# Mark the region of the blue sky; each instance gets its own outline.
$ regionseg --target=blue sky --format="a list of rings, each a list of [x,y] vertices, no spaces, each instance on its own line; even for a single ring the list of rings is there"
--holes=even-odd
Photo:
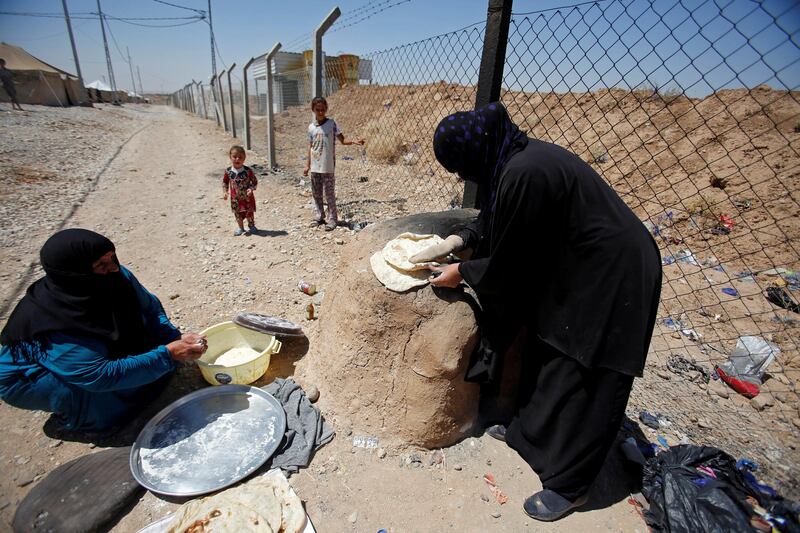
[[[584,5],[578,11],[515,16],[510,42],[518,51],[515,68],[507,67],[506,79],[519,86],[581,90],[602,84],[619,86],[622,79],[632,86],[642,80],[660,86],[681,85],[691,92],[701,93],[717,87],[765,82],[797,89],[800,84],[800,57],[797,52],[800,35],[800,4],[792,0],[766,0],[754,15],[752,0],[686,0],[682,3],[693,8],[693,17],[687,18],[688,11],[674,1],[621,0],[626,9],[604,11]],[[349,53],[360,54],[390,48],[485,21],[487,0],[343,0],[337,4],[319,0],[212,0],[213,20],[219,50],[218,69],[265,52],[278,40],[296,50],[309,46],[311,31],[336,4],[342,9],[342,22],[364,5],[392,6],[357,24],[338,30],[334,25],[323,46],[328,54]],[[128,47],[135,65],[140,67],[145,92],[171,92],[193,79],[206,79],[210,74],[210,49],[208,27],[204,22],[169,28],[151,28],[110,20],[111,33],[123,55]],[[74,73],[75,69],[63,18],[25,17],[0,14],[0,40],[23,47],[39,58]],[[80,13],[96,12],[96,0],[68,0],[84,77],[87,82],[107,76],[99,21],[78,19]],[[102,0],[104,13],[118,17],[187,17],[194,13],[150,0]],[[0,11],[35,13],[62,13],[61,0],[1,0]],[[515,0],[515,14],[577,4],[579,0]],[[131,80],[128,66],[109,35],[117,86],[130,89]],[[205,11],[208,0],[174,0],[169,2]],[[139,21],[143,24],[177,24],[182,20]],[[571,42],[563,28],[574,27],[573,34],[584,36]],[[718,50],[711,49],[701,34],[718,42]],[[587,20],[591,21],[591,33],[577,26]],[[625,13],[637,17],[637,25],[632,27]],[[768,14],[783,14],[776,25]],[[730,20],[718,17],[719,6]],[[706,82],[696,69],[705,69]],[[599,34],[604,26],[615,31]],[[527,65],[533,58],[536,71]],[[728,65],[719,58],[729,56]]]

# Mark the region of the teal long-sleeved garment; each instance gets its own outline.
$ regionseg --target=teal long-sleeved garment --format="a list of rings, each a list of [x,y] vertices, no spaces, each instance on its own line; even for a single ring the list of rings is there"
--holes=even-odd
[[[63,417],[67,428],[89,431],[101,430],[120,424],[146,402],[175,366],[165,345],[180,337],[180,332],[169,321],[159,300],[144,288],[130,271],[121,266],[121,272],[134,286],[140,305],[150,351],[116,359],[109,358],[107,346],[101,340],[55,332],[47,335],[44,355],[37,362],[14,361],[7,347],[0,348],[0,396],[6,403],[20,408],[53,412]]]

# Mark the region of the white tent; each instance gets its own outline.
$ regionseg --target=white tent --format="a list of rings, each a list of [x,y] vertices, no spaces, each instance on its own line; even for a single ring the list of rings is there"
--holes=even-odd
[[[96,80],[86,85],[87,89],[89,92],[90,96],[94,102],[102,102],[111,103],[113,100],[113,92],[111,86],[100,80]],[[128,92],[123,90],[117,90],[117,100],[122,103],[130,101]]]
[[[111,91],[113,89],[104,82],[99,80],[96,80],[92,82],[85,85],[88,88],[105,91]]]

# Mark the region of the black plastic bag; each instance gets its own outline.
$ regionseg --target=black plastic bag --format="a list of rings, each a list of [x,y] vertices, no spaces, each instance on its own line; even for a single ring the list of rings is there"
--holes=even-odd
[[[650,509],[645,514],[646,521],[653,530],[676,533],[717,532],[751,532],[750,518],[754,512],[746,501],[747,495],[758,499],[759,495],[747,484],[743,476],[736,468],[736,461],[726,453],[716,448],[703,446],[682,445],[670,448],[647,461],[644,468],[642,492],[650,504]],[[714,472],[712,476],[706,468]]]

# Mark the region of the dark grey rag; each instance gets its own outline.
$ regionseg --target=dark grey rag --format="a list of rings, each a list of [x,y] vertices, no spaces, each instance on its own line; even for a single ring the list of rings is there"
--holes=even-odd
[[[280,447],[271,460],[271,467],[279,467],[287,472],[295,473],[302,467],[307,467],[314,452],[333,438],[335,432],[323,419],[319,410],[311,404],[302,388],[292,379],[276,378],[273,382],[260,388],[276,398],[282,405],[286,413],[286,431],[284,439]]]

